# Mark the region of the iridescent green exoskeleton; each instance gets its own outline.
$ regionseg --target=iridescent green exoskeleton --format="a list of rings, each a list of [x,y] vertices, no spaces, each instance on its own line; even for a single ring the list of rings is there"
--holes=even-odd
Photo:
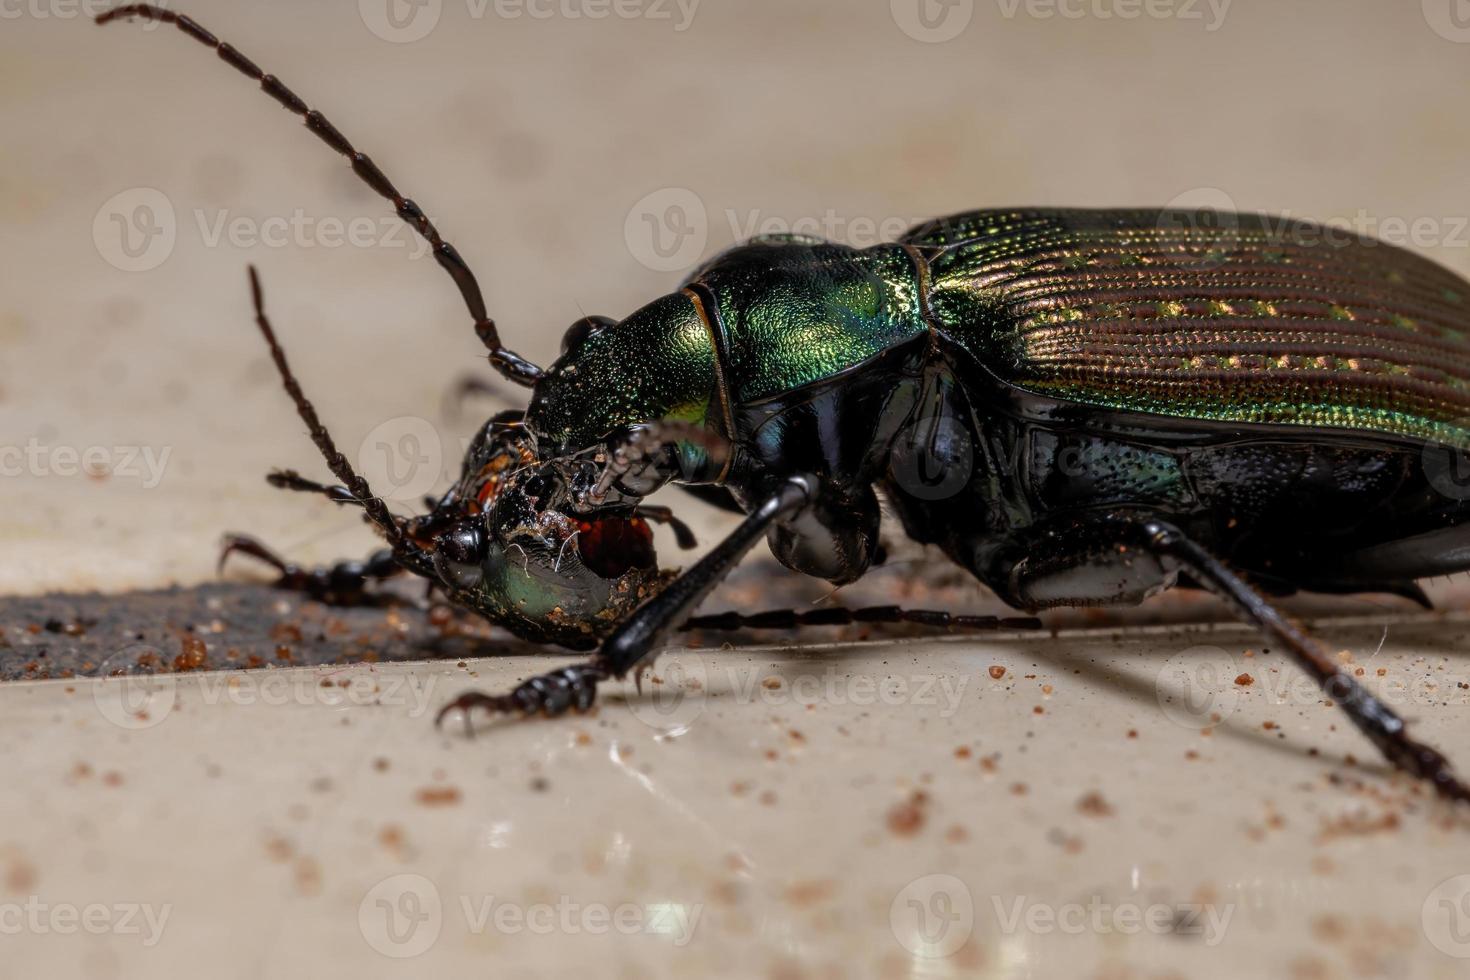
[[[1456,481],[1458,454],[1470,447],[1470,282],[1390,245],[1319,226],[1261,216],[1160,210],[1002,210],[974,212],[922,225],[895,243],[860,250],[800,236],[763,238],[732,249],[695,271],[683,287],[618,321],[587,317],[568,330],[560,358],[544,370],[504,348],[467,264],[373,163],[283,85],[181,14],[135,5],[102,17],[141,16],[173,23],[249,76],[324,139],[427,240],[460,290],[496,370],[532,390],[528,408],[492,418],[469,449],[460,481],[421,518],[395,518],[340,456],[291,375],[255,292],[257,316],[290,393],[342,487],[327,488],[287,472],[274,481],[363,506],[392,547],[367,563],[313,573],[289,566],[248,538],[231,544],[279,564],[283,583],[339,600],[360,596],[364,582],[403,568],[429,579],[452,600],[531,640],[599,650],[589,661],[536,678],[505,695],[466,694],[449,707],[557,714],[591,706],[599,682],[637,670],[760,539],[787,568],[843,585],[882,559],[880,499],[910,538],[936,545],[1012,606],[1027,612],[1060,605],[1135,603],[1173,585],[1210,589],[1305,668],[1396,766],[1428,780],[1447,798],[1470,800],[1442,755],[1408,737],[1404,724],[1266,597],[1296,592],[1393,592],[1425,601],[1415,579],[1470,569],[1470,494]],[[675,520],[642,500],[671,482],[745,515],[737,528],[681,575],[659,570],[646,520]],[[715,617],[711,625],[797,625],[865,619],[976,627],[1029,624],[890,609]]]

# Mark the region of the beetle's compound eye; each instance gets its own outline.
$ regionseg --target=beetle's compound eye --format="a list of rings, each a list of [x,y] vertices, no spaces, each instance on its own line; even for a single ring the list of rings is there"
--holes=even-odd
[[[561,353],[564,354],[569,350],[580,345],[586,338],[609,326],[613,325],[617,322],[609,317],[592,315],[584,317],[574,322],[564,333],[561,344]]]
[[[475,519],[463,521],[454,525],[436,539],[433,561],[436,572],[447,583],[457,589],[466,591],[474,589],[480,582],[484,574],[483,567],[487,552],[487,544],[483,521]]]

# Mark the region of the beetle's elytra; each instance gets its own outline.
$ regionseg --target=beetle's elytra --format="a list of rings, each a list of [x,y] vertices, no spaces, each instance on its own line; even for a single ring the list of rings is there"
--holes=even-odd
[[[545,370],[504,348],[468,265],[370,159],[284,85],[183,15],[132,4],[97,19],[142,17],[170,23],[213,49],[306,123],[427,240],[461,292],[493,367],[532,392],[528,409],[491,418],[468,451],[460,481],[422,517],[394,517],[338,452],[291,374],[252,280],[257,316],[288,390],[341,487],[328,487],[282,471],[271,482],[361,506],[392,546],[368,561],[310,573],[294,568],[249,538],[228,545],[277,564],[283,585],[349,601],[371,580],[409,570],[458,603],[528,639],[599,651],[588,661],[529,681],[507,695],[464,694],[450,708],[551,714],[590,707],[599,682],[638,668],[760,538],[787,567],[840,584],[856,579],[879,559],[880,494],[910,537],[935,545],[1015,608],[1132,603],[1175,584],[1212,590],[1310,673],[1395,766],[1430,781],[1445,798],[1470,800],[1442,755],[1408,737],[1404,723],[1266,598],[1296,592],[1393,592],[1424,600],[1415,579],[1470,568],[1464,495],[1440,492],[1449,454],[1470,448],[1470,283],[1433,263],[1377,241],[1259,216],[1143,210],[1007,210],[970,212],[917,227],[896,243],[861,250],[793,235],[736,246],[696,271],[682,288],[617,321],[592,316],[569,328],[560,358]],[[659,570],[646,520],[677,521],[641,499],[670,481],[746,515],[735,531],[679,576]],[[1035,624],[889,608],[704,617],[703,626],[790,626],[857,619],[985,628]]]

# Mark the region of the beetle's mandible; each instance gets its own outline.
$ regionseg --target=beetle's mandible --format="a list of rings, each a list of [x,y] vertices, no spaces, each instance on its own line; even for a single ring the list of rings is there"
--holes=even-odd
[[[1171,586],[1209,589],[1307,671],[1396,767],[1429,781],[1444,798],[1470,801],[1443,755],[1409,737],[1405,724],[1268,598],[1296,592],[1392,592],[1426,602],[1414,580],[1470,569],[1470,494],[1443,493],[1444,476],[1470,442],[1470,283],[1429,261],[1374,240],[1259,216],[1152,210],[997,210],[966,213],[917,227],[895,243],[859,250],[803,236],[765,237],[729,250],[694,272],[682,288],[617,321],[589,316],[567,330],[560,358],[544,370],[504,347],[469,265],[368,157],[282,83],[181,13],[136,3],[100,15],[99,23],[137,17],[173,24],[253,80],[335,151],[425,239],[461,293],[495,370],[532,391],[528,408],[491,418],[468,449],[459,481],[421,517],[394,516],[339,452],[294,378],[264,312],[258,279],[250,272],[256,316],[287,389],[340,487],[277,471],[271,482],[361,507],[390,546],[370,559],[315,571],[295,568],[249,537],[227,544],[278,566],[282,584],[339,602],[361,598],[368,582],[406,571],[425,578],[451,600],[530,640],[598,651],[587,661],[532,679],[505,695],[466,693],[448,708],[551,715],[591,707],[599,682],[640,669],[680,625],[782,627],[867,620],[972,628],[1030,628],[1037,622],[887,608],[690,618],[701,601],[761,538],[786,567],[843,585],[879,561],[880,495],[911,539],[936,545],[1014,608],[1134,603]],[[673,514],[642,499],[671,482],[745,515],[734,531],[681,575],[659,570],[647,520],[667,521],[692,544]]]

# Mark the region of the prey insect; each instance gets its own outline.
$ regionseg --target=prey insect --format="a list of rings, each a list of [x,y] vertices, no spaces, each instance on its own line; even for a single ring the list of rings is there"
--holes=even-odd
[[[282,584],[343,601],[364,593],[367,582],[405,571],[426,579],[453,601],[525,638],[597,653],[502,694],[466,693],[445,710],[556,714],[592,707],[600,683],[642,668],[680,625],[793,627],[856,620],[984,629],[1034,627],[1034,619],[966,617],[892,608],[692,617],[702,600],[762,538],[785,567],[843,585],[879,562],[880,492],[909,538],[935,545],[1016,609],[1135,603],[1173,586],[1210,590],[1310,675],[1395,767],[1428,781],[1446,799],[1470,800],[1442,754],[1410,737],[1405,721],[1356,682],[1325,648],[1270,600],[1294,592],[1391,592],[1425,601],[1415,579],[1470,569],[1470,504],[1440,490],[1446,456],[1470,448],[1470,283],[1428,261],[1371,239],[1293,231],[1263,216],[1150,210],[1001,210],[964,213],[917,227],[897,242],[859,250],[800,235],[758,237],[700,266],[681,288],[618,320],[587,316],[566,330],[559,359],[545,369],[506,349],[465,260],[371,160],[282,83],[181,13],[131,4],[98,17],[100,23],[136,16],[176,25],[296,115],[426,240],[461,294],[494,370],[531,392],[527,408],[490,418],[468,449],[459,481],[421,517],[393,515],[337,450],[296,381],[265,315],[258,278],[250,274],[257,319],[289,394],[340,487],[279,473],[273,482],[361,507],[389,546],[368,561],[315,572],[292,567],[249,538],[230,545],[278,565]],[[736,529],[680,575],[659,570],[647,519],[675,520],[642,501],[671,482],[743,515]]]

